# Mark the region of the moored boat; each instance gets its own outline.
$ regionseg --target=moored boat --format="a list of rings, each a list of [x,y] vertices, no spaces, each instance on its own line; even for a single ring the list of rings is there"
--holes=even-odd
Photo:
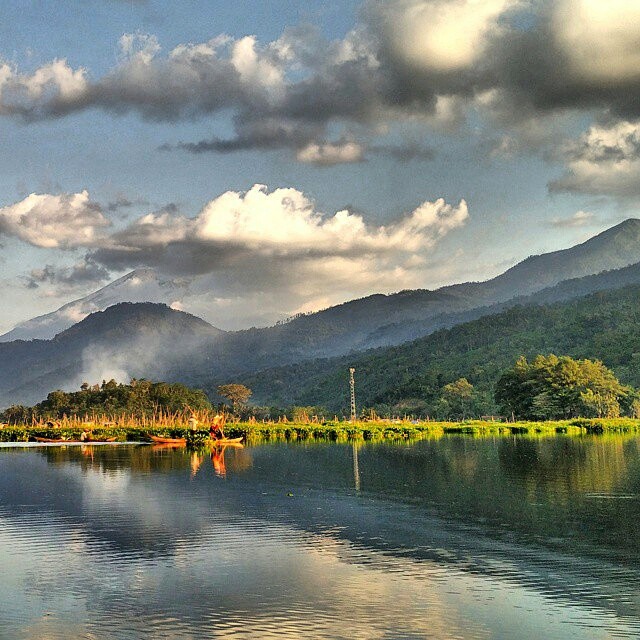
[[[234,446],[242,445],[243,436],[235,438],[226,438],[212,439],[211,442],[215,445],[236,445]]]
[[[180,446],[182,445],[186,445],[187,441],[185,437],[179,438],[175,438],[165,437],[159,436],[149,435],[149,437],[154,443],[159,444],[167,444]]]
[[[43,443],[70,444],[104,443],[113,442],[116,440],[116,436],[102,439],[83,439],[85,440],[77,439],[51,438],[34,436],[35,441]]]

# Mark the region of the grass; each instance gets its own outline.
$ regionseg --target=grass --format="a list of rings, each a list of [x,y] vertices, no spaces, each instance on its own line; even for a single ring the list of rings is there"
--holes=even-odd
[[[248,443],[276,441],[318,440],[343,442],[350,441],[406,441],[437,437],[447,434],[463,434],[472,436],[581,434],[592,433],[640,433],[640,419],[623,418],[613,419],[580,419],[540,422],[497,422],[474,420],[459,422],[378,421],[309,423],[285,422],[227,422],[224,433],[229,437],[243,436]],[[173,414],[159,414],[151,418],[131,416],[91,416],[64,418],[52,426],[43,421],[27,425],[11,425],[0,428],[0,442],[19,442],[31,440],[35,437],[78,439],[84,430],[90,431],[94,439],[114,437],[119,441],[148,441],[148,435],[159,435],[173,437],[186,437],[190,444],[199,445],[208,441],[208,425],[214,415],[207,412],[195,413],[200,425],[194,432],[187,421],[193,416],[191,412]]]

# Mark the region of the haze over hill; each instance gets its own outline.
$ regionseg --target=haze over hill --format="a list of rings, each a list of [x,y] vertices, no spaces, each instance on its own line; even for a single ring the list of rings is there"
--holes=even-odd
[[[184,296],[188,286],[186,282],[173,279],[161,279],[153,269],[137,269],[93,293],[77,300],[70,302],[53,312],[22,322],[13,329],[0,337],[0,343],[15,340],[49,339],[97,311],[103,311],[109,307],[122,302],[156,302],[171,305]]]
[[[0,403],[30,403],[45,397],[54,388],[75,389],[85,381],[99,381],[112,378],[123,380],[135,377],[162,379],[176,362],[188,361],[191,356],[198,353],[203,344],[214,340],[223,333],[199,318],[186,313],[170,309],[163,304],[141,303],[121,303],[101,312],[96,312],[50,340],[18,341],[0,344]]]

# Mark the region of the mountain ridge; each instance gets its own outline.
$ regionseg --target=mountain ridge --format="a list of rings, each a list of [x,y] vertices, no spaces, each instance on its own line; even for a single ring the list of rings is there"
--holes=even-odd
[[[406,290],[393,294],[374,294],[269,327],[223,332],[196,316],[169,308],[161,303],[120,303],[92,315],[48,340],[0,342],[0,403],[37,401],[54,387],[73,388],[83,376],[98,381],[105,377],[115,377],[126,382],[128,377],[152,377],[213,388],[232,379],[280,366],[292,365],[320,358],[330,358],[403,343],[484,316],[497,314],[514,305],[532,305],[570,299],[596,291],[640,282],[640,261],[622,268],[570,279],[539,290],[542,283],[556,280],[559,275],[599,267],[612,251],[626,247],[614,261],[620,264],[640,253],[640,220],[630,220],[571,249],[541,256],[555,264],[564,255],[574,256],[567,262],[538,278],[539,260],[529,259],[486,283],[466,283],[434,290]],[[516,295],[501,301],[505,294],[535,288],[535,293]],[[142,274],[155,280],[155,274],[148,270]],[[507,285],[498,280],[507,277]]]
[[[623,267],[640,262],[640,219],[630,218],[576,245],[553,252],[530,256],[494,278],[485,281],[451,284],[434,290],[428,289],[403,290],[390,294],[377,293],[344,302],[309,315],[323,314],[324,319],[345,312],[355,315],[364,328],[355,332],[355,342],[378,327],[371,324],[370,311],[384,307],[384,316],[388,318],[402,314],[401,320],[408,321],[422,319],[426,313],[432,316],[462,311],[506,301],[517,296],[527,295],[571,278],[576,278]],[[58,310],[22,323],[0,337],[0,343],[15,339],[50,338],[92,312],[102,310],[119,302],[162,302],[170,306],[190,294],[189,283],[181,279],[162,278],[152,269],[144,268],[132,271],[92,294],[66,304]],[[366,348],[374,345],[360,344],[355,348]],[[188,304],[180,307],[188,310]]]

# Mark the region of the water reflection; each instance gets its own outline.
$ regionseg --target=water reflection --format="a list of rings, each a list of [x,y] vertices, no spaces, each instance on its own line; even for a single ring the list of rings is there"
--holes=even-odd
[[[638,543],[632,533],[639,518],[640,460],[636,438],[479,439],[451,437],[408,446],[280,445],[198,452],[137,447],[53,447],[27,450],[0,450],[0,620],[3,638],[134,638],[149,634],[162,638],[252,637],[403,638],[576,638],[637,637],[640,630]]]

